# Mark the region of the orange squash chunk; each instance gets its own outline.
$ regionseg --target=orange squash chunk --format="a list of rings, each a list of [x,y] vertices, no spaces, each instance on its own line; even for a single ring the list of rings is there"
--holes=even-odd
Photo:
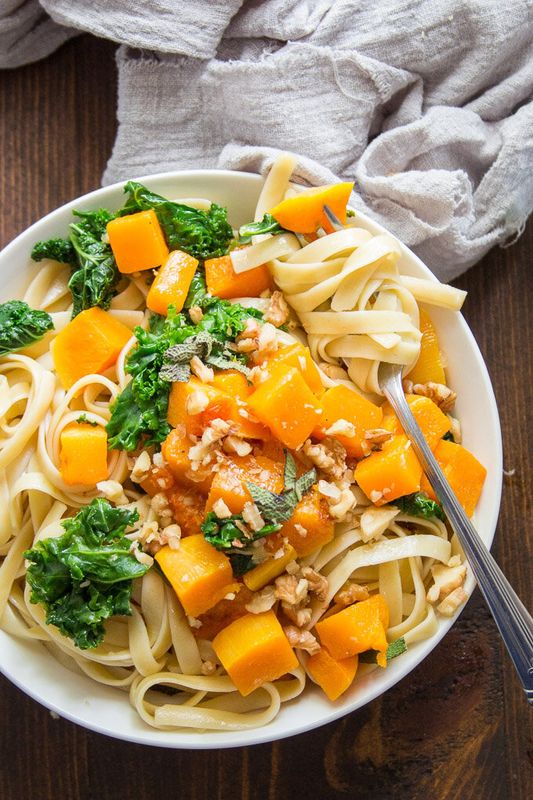
[[[355,470],[355,480],[370,500],[377,506],[382,505],[404,495],[419,491],[422,474],[422,468],[407,437],[402,434],[395,436],[383,445],[383,450],[375,452],[358,463]]]
[[[184,427],[180,425],[169,433],[162,445],[162,454],[172,474],[178,482],[207,494],[210,488],[214,474],[210,467],[204,467],[197,470],[192,470],[192,463],[189,457],[189,451],[193,444],[191,440],[185,432]]]
[[[80,313],[60,331],[53,342],[52,353],[55,369],[64,388],[68,389],[80,378],[88,374],[101,373],[114,364],[122,349],[132,336],[131,330],[117,320],[109,313],[98,307],[93,307]]]
[[[316,623],[316,630],[322,644],[334,659],[344,659],[369,650],[378,650],[378,663],[382,666],[386,666],[386,655],[387,645],[386,630],[389,624],[389,613],[387,604],[383,595],[377,594],[364,601],[358,602]]]
[[[179,548],[174,550],[166,546],[156,553],[156,560],[175,591],[187,615],[195,617],[205,612],[211,608],[228,593],[238,591],[240,584],[234,582],[230,559],[210,545],[200,533],[180,540]]]
[[[295,449],[302,445],[309,436],[321,418],[322,410],[316,398],[297,368],[280,365],[266,380],[257,387],[248,400],[248,404],[259,420],[269,427],[273,434],[289,448]]]
[[[210,641],[223,629],[235,620],[249,613],[245,607],[251,600],[253,595],[251,591],[244,584],[233,600],[222,599],[212,608],[198,617],[201,624],[199,627],[193,629],[193,634],[200,639],[206,639]]]
[[[279,494],[283,489],[283,464],[271,460],[263,456],[248,455],[241,457],[236,456],[226,461],[215,474],[207,500],[206,511],[210,511],[217,500],[222,499],[233,514],[241,513],[246,502],[251,502],[252,498],[245,485],[248,482],[257,484],[264,488]]]
[[[182,537],[189,536],[196,534],[201,534],[201,525],[205,517],[205,505],[206,501],[205,494],[198,490],[189,486],[176,485],[168,494],[169,505],[172,509],[175,522],[179,525],[181,529]]]
[[[334,659],[325,648],[321,648],[319,652],[309,657],[306,666],[306,670],[311,677],[322,689],[330,700],[334,701],[349,688],[355,677],[358,666],[358,655],[338,660]]]
[[[414,367],[408,374],[407,378],[415,383],[423,384],[429,382],[434,382],[442,384],[446,384],[446,378],[443,366],[438,340],[435,329],[429,316],[425,310],[420,308],[420,330],[422,334],[420,354],[418,359]]]
[[[249,384],[247,379],[244,374],[236,370],[222,370],[215,373],[212,385],[229,395],[241,399],[244,403],[253,390],[253,387]]]
[[[283,365],[297,368],[302,374],[309,387],[315,394],[319,395],[323,394],[324,389],[318,368],[312,358],[309,348],[297,343],[279,347],[277,351],[264,360],[261,364],[262,368],[269,372],[274,371],[279,365]]]
[[[266,290],[272,288],[272,280],[267,265],[261,265],[241,273],[236,273],[229,254],[221,257],[205,260],[205,270],[207,290],[211,295],[226,299],[241,297],[257,297]]]
[[[482,491],[487,471],[483,465],[476,459],[474,455],[463,446],[447,440],[441,440],[435,450],[435,456],[459,501],[468,516],[472,516]],[[432,499],[436,499],[435,495],[431,486],[425,475],[422,476],[421,489],[427,493]]]
[[[345,420],[353,425],[355,429],[355,436],[334,435],[343,445],[350,456],[361,458],[369,452],[369,447],[364,437],[365,431],[379,427],[381,423],[383,414],[382,409],[361,396],[349,387],[340,384],[327,390],[323,395],[321,399],[323,414],[320,424],[321,436],[332,425],[340,419]]]
[[[217,418],[232,422],[237,428],[237,434],[245,437],[263,439],[270,437],[268,429],[252,418],[246,405],[238,396],[232,396],[224,391],[219,385],[203,383],[194,377],[187,382],[174,382],[170,393],[167,414],[167,419],[172,426],[184,425],[187,433],[200,436],[211,421]],[[194,392],[200,392],[208,399],[208,406],[198,414],[189,414],[188,407],[188,400]]]
[[[266,682],[274,681],[298,666],[298,661],[274,612],[270,611],[260,614],[248,614],[236,620],[219,632],[212,642],[213,648],[222,665],[241,694],[246,696]]]
[[[71,485],[77,484],[94,485],[98,482],[106,479],[108,475],[107,452],[107,433],[101,425],[92,426],[91,424],[74,422],[66,426],[62,431],[60,437],[60,470],[61,476],[65,483]]]
[[[406,398],[414,417],[419,425],[430,448],[434,450],[445,433],[450,430],[451,423],[449,419],[433,401],[427,397],[411,394],[407,394]],[[388,429],[395,433],[402,433],[403,430],[398,419],[387,402],[383,405],[384,417],[387,417]]]
[[[315,485],[311,490],[304,495],[296,507],[293,516],[283,524],[280,534],[287,537],[299,556],[305,556],[332,540],[334,535],[334,523],[328,512],[328,506],[326,501],[319,493]]]
[[[140,483],[142,489],[152,497],[158,493],[165,492],[174,487],[175,483],[174,475],[165,467],[152,466],[147,476]]]
[[[353,189],[353,183],[340,183],[336,184],[314,187],[301,191],[296,196],[285,199],[269,211],[283,228],[300,233],[314,233],[320,227],[325,227],[329,230],[329,222],[323,210],[324,204],[328,206],[344,225],[346,221],[347,204]]]
[[[158,267],[165,262],[170,253],[155,211],[151,209],[114,219],[107,224],[106,228],[110,244],[119,271],[126,274]]]
[[[159,270],[149,290],[146,301],[147,307],[155,313],[166,316],[170,305],[174,306],[177,312],[181,311],[187,297],[191,282],[199,262],[194,258],[186,253],[179,250],[172,251]]]

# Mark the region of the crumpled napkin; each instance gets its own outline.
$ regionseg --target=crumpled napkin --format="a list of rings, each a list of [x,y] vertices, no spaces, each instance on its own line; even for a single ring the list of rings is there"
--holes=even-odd
[[[313,184],[340,179],[356,180],[355,204],[413,248],[442,280],[451,280],[483,256],[490,247],[518,237],[533,206],[533,47],[531,33],[531,0],[507,0],[506,4],[477,0],[314,0],[181,0],[158,0],[143,4],[125,0],[40,0],[40,4],[62,28],[54,29],[57,44],[69,29],[88,31],[121,43],[117,58],[119,71],[118,136],[103,179],[105,183],[162,170],[215,166],[264,172],[280,149],[299,153],[297,178]],[[6,64],[4,39],[9,13],[0,18],[0,56]],[[49,52],[51,37],[32,44],[33,57]],[[19,6],[39,8],[38,2],[20,3],[10,1],[17,14]],[[31,32],[20,35],[21,49]]]

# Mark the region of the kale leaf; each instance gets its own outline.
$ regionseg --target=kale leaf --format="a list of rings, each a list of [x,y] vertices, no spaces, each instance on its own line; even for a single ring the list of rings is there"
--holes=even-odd
[[[144,210],[154,209],[163,230],[170,250],[180,249],[200,260],[224,255],[233,236],[233,231],[227,220],[227,211],[213,202],[208,211],[199,210],[186,205],[174,202],[152,192],[140,183],[129,181],[123,189],[130,194],[119,214],[122,216]]]
[[[150,328],[147,332],[138,326],[134,332],[139,344],[128,356],[125,369],[132,376],[132,380],[118,397],[111,409],[111,418],[107,426],[110,449],[136,450],[142,438],[145,445],[161,443],[169,433],[170,427],[167,421],[168,400],[172,381],[177,376],[169,371],[173,358],[165,356],[169,351],[194,337],[207,332],[213,345],[213,358],[227,356],[223,368],[243,369],[246,356],[233,353],[233,360],[229,360],[228,342],[233,340],[243,331],[250,316],[262,317],[260,312],[217,298],[207,296],[204,306],[204,315],[197,325],[192,324],[187,313],[178,313],[170,306],[167,318],[153,315],[150,322]],[[220,369],[220,364],[213,361],[213,365]]]
[[[112,507],[107,500],[96,498],[73,517],[62,522],[65,533],[58,537],[38,541],[33,548],[23,554],[30,562],[27,572],[27,580],[31,588],[31,602],[42,605],[46,611],[46,623],[58,627],[62,634],[72,639],[77,647],[84,649],[97,647],[102,641],[105,633],[104,622],[113,615],[131,615],[130,601],[133,580],[145,574],[148,567],[140,563],[130,550],[131,542],[125,536],[126,527],[138,521],[138,512]]]
[[[73,211],[77,221],[70,224],[70,239],[56,238],[36,243],[32,251],[32,258],[37,261],[48,258],[69,264],[71,268],[71,275],[68,285],[71,292],[73,304],[73,317],[86,309],[97,306],[107,310],[116,291],[116,287],[121,277],[110,246],[105,240],[106,226],[116,215],[104,209],[93,211]]]
[[[51,239],[37,242],[34,246],[31,252],[31,257],[34,261],[38,262],[44,259],[49,259],[57,261],[61,263],[72,265],[76,262],[76,254],[74,248],[70,239],[60,238],[53,238]]]
[[[423,492],[418,492],[413,494],[407,495],[399,498],[394,501],[394,505],[399,508],[406,514],[427,518],[436,517],[444,522],[445,519],[444,512],[438,503],[432,500]]]
[[[254,567],[252,543],[276,532],[282,527],[278,524],[266,524],[258,531],[252,531],[245,523],[242,515],[233,515],[227,518],[221,519],[212,511],[207,514],[201,525],[201,529],[205,538],[213,547],[229,556],[234,576],[240,576]]]
[[[269,233],[272,234],[279,234],[287,232],[270,213],[265,213],[261,221],[249,223],[244,225],[239,228],[239,237],[240,243],[246,243],[250,240],[252,236]]]
[[[40,339],[50,330],[54,328],[51,316],[45,311],[32,309],[27,303],[19,300],[12,300],[0,305],[0,357],[26,346]]]

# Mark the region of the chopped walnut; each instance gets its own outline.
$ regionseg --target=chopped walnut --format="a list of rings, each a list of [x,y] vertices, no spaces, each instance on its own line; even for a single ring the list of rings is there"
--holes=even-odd
[[[240,456],[248,455],[252,450],[252,445],[248,442],[235,435],[229,435],[224,439],[223,446],[224,451],[230,453],[234,453]]]
[[[458,419],[457,419],[450,414],[447,414],[451,426],[450,429],[454,442],[461,445],[462,439],[462,434],[461,425]]]
[[[342,484],[340,492],[340,498],[336,501],[329,503],[329,513],[335,520],[340,521],[344,520],[348,514],[356,505],[356,498],[348,484]]]
[[[383,444],[391,439],[393,435],[393,433],[383,428],[378,428],[374,429],[366,430],[364,437],[367,444],[368,443],[373,450],[379,450]]]
[[[206,676],[213,675],[216,670],[216,664],[212,661],[207,659],[202,662],[201,669],[202,674]]]
[[[196,325],[202,320],[204,315],[202,309],[198,306],[194,305],[189,308],[189,315],[192,322]]]
[[[346,469],[346,451],[342,444],[336,439],[332,437],[327,437],[320,443],[314,443],[309,439],[303,444],[303,452],[316,467],[334,480],[339,480]]]
[[[267,321],[265,324],[261,326],[257,342],[257,351],[254,355],[254,360],[259,361],[261,360],[266,356],[277,351],[278,347],[278,341],[276,328]]]
[[[203,383],[211,383],[214,378],[214,370],[210,367],[203,363],[199,357],[196,355],[191,358],[190,367],[192,373]]]
[[[246,610],[254,614],[262,613],[268,611],[272,608],[276,601],[275,591],[273,586],[267,586],[257,592],[255,592],[250,600],[245,606]]]
[[[312,611],[310,607],[296,608],[287,604],[287,605],[282,604],[285,615],[299,628],[304,628],[310,623],[312,616]]]
[[[124,492],[122,484],[114,480],[105,480],[97,483],[96,487],[108,500],[116,505],[125,505],[129,502],[127,497]]]
[[[335,595],[333,599],[336,604],[346,607],[356,602],[368,599],[370,595],[366,586],[363,586],[349,580],[343,586]]]
[[[437,606],[437,610],[444,616],[452,616],[455,612],[469,597],[462,587],[457,587]]]
[[[154,561],[153,557],[150,554],[139,549],[137,541],[132,542],[130,547],[130,551],[134,556],[138,562],[145,566],[149,568],[153,565]]]
[[[320,479],[318,482],[318,492],[329,500],[336,502],[340,501],[341,495],[341,491],[336,484]]]
[[[306,602],[308,595],[308,581],[295,575],[284,574],[275,579],[275,598],[281,600],[283,604],[287,604],[291,606],[301,606]]]
[[[148,475],[151,469],[151,461],[149,453],[145,451],[142,451],[135,461],[129,478],[135,483],[141,483]]]
[[[303,650],[307,652],[311,655],[318,653],[321,648],[315,636],[308,631],[300,629],[293,625],[284,627],[283,629],[291,647]]]
[[[245,523],[249,526],[252,531],[256,532],[262,529],[265,525],[265,521],[261,515],[257,506],[254,502],[245,502],[242,512],[242,516]]]
[[[356,432],[354,424],[342,418],[335,421],[325,432],[327,436],[337,436],[341,435],[348,438],[355,438]]]
[[[202,464],[206,466],[211,460],[216,444],[226,436],[232,432],[232,427],[227,421],[217,418],[212,420],[209,426],[204,430],[200,441],[189,449],[188,455],[191,461],[191,469],[198,470]]]
[[[218,498],[212,506],[212,510],[219,519],[226,519],[231,517],[232,513],[228,506],[222,498]]]
[[[250,370],[249,378],[253,385],[256,386],[268,379],[269,375],[268,371],[259,366],[255,366]]]
[[[387,529],[392,521],[400,512],[399,508],[388,506],[383,506],[379,508],[373,507],[368,508],[362,514],[360,518],[360,529],[361,537],[364,542],[379,538]]]
[[[237,341],[236,342],[235,348],[238,353],[245,353],[245,354],[254,352],[257,348],[257,339],[249,337],[248,338],[244,338]]]
[[[449,411],[454,405],[457,395],[446,385],[430,381],[424,384],[414,384],[408,380],[404,382],[404,390],[408,393],[412,393],[418,395],[427,397],[433,401],[445,413]]]
[[[289,317],[289,308],[282,292],[276,290],[271,295],[269,307],[264,316],[265,321],[271,323],[277,328],[286,323]]]
[[[199,389],[190,393],[186,401],[186,406],[187,414],[193,416],[201,413],[209,406],[209,399],[205,392]]]
[[[246,353],[250,353],[256,350],[258,345],[258,340],[260,329],[259,321],[251,317],[246,320],[246,325],[243,331],[237,336],[235,348],[237,352]]]
[[[327,578],[308,566],[302,568],[301,572],[302,576],[308,583],[308,591],[316,596],[318,600],[322,602],[326,599],[329,586]]]
[[[464,564],[451,567],[439,564],[432,566],[431,571],[434,583],[429,589],[427,593],[427,602],[434,603],[443,599],[458,587],[463,585],[466,575],[466,567]]]

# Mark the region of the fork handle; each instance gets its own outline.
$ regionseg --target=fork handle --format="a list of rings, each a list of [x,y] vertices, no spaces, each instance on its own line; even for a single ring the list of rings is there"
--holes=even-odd
[[[529,703],[533,706],[533,619],[509,583],[459,503],[446,478],[428,445],[406,401],[399,372],[382,385],[382,390],[396,413],[406,434],[411,441],[415,452],[432,487],[443,508],[445,513],[463,548],[475,578],[495,621],[516,669]]]

